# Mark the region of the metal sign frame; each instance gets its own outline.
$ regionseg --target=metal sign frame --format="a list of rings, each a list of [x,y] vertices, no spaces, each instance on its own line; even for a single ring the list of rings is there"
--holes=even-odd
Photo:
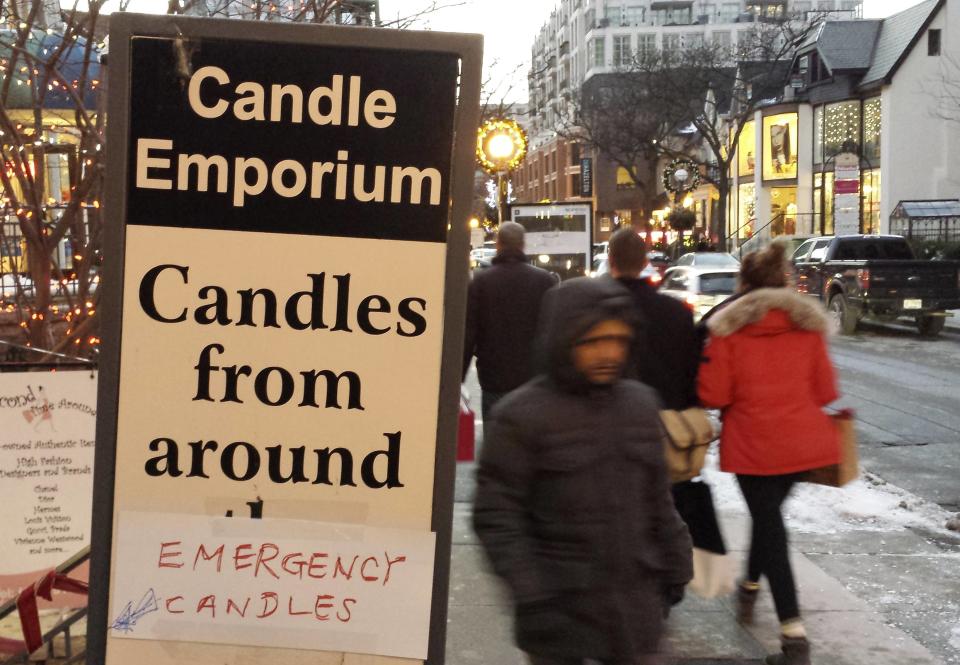
[[[593,254],[593,244],[595,239],[594,226],[594,218],[595,212],[592,200],[587,200],[559,201],[547,203],[522,203],[518,202],[510,203],[507,207],[507,221],[513,221],[513,212],[514,208],[528,207],[539,207],[543,208],[569,206],[587,206],[589,211],[586,226],[586,230],[588,241],[588,245],[586,251],[586,270],[588,275],[591,269]]]
[[[440,665],[444,662],[448,599],[458,406],[468,274],[469,226],[474,169],[474,145],[478,120],[482,57],[482,37],[477,35],[230,20],[115,13],[111,18],[111,40],[107,136],[107,164],[105,253],[110,259],[105,264],[101,312],[103,331],[96,445],[87,663],[101,665],[105,662],[114,510],[114,481],[115,475],[125,243],[124,232],[128,198],[127,179],[129,165],[131,70],[131,38],[156,37],[175,39],[241,39],[247,41],[455,54],[460,60],[460,80],[454,124],[454,140],[450,186],[449,228],[446,244],[442,355],[436,438],[431,530],[437,534],[427,664]]]

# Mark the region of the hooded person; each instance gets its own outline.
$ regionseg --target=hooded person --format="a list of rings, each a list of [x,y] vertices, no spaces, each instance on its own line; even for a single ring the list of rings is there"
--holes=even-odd
[[[661,601],[665,589],[680,591],[692,576],[690,537],[672,502],[656,394],[647,386],[622,378],[633,339],[634,309],[627,291],[613,281],[582,278],[567,281],[546,294],[538,337],[542,373],[502,399],[494,411],[493,425],[480,455],[474,526],[496,573],[502,577],[513,594],[517,645],[530,655],[533,665],[578,665],[586,661],[622,665],[653,664],[662,631]]]

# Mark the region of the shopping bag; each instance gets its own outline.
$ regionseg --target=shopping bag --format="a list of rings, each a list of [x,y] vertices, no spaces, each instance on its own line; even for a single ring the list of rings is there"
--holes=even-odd
[[[841,460],[839,464],[822,467],[808,471],[803,477],[803,481],[818,484],[835,487],[842,487],[859,476],[858,451],[858,445],[856,432],[854,424],[854,412],[850,409],[844,409],[830,416],[839,434],[841,454]]]
[[[458,426],[457,451],[456,461],[473,461],[475,457],[475,413],[470,409],[466,395],[461,392]]]
[[[708,484],[700,481],[687,481],[674,484],[672,489],[675,505],[681,517],[688,526],[693,546],[693,559],[694,577],[687,586],[692,592],[704,598],[712,598],[732,593],[735,583],[735,575],[733,562],[727,552],[712,498],[712,494]]]
[[[702,598],[707,599],[721,597],[731,594],[735,588],[735,576],[734,563],[729,554],[719,554],[695,547],[693,551],[693,578],[688,584],[688,589]]]
[[[693,407],[685,410],[660,410],[660,416],[666,435],[665,448],[665,455],[672,482],[676,483],[689,480],[699,475],[702,469],[709,445],[716,437],[713,426],[704,408]]]

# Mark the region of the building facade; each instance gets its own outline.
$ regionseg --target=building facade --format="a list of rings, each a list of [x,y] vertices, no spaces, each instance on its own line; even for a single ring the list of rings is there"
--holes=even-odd
[[[960,0],[928,0],[884,20],[830,21],[798,49],[782,99],[758,111],[740,135],[733,172],[735,187],[731,195],[728,234],[735,244],[764,241],[781,236],[798,238],[839,233],[888,233],[891,214],[901,201],[956,199],[960,193],[960,99],[949,91],[960,89]]]

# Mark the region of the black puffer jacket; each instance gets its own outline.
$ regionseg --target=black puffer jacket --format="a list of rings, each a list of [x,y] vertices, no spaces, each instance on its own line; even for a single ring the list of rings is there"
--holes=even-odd
[[[557,283],[552,274],[529,264],[521,251],[502,251],[494,259],[491,267],[476,273],[469,286],[465,332],[463,374],[465,379],[472,356],[477,356],[477,369],[479,382],[483,390],[504,393],[518,387],[534,376],[533,353],[538,317],[543,295]]]
[[[663,452],[657,398],[649,387],[625,379],[605,388],[590,384],[572,367],[572,343],[597,322],[610,318],[629,319],[633,308],[624,289],[611,280],[577,279],[552,289],[544,303],[542,342],[549,370],[501,400],[495,411],[496,419],[481,453],[474,524],[496,572],[507,581],[517,605],[516,628],[519,648],[535,655],[625,660],[655,650],[660,635],[662,586],[685,584],[691,577],[691,548],[688,531],[673,507]]]

